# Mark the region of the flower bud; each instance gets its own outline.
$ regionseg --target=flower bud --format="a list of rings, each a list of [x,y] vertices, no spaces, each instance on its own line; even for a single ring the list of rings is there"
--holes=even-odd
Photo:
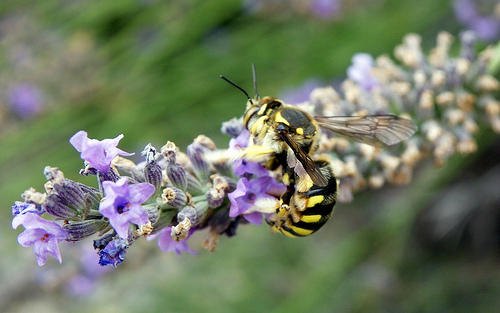
[[[211,178],[213,179],[213,187],[208,190],[206,194],[206,199],[208,204],[210,208],[215,208],[221,205],[225,198],[226,192],[229,187],[228,180],[224,177],[217,174],[213,174]]]
[[[103,173],[99,171],[97,172],[98,178],[102,185],[103,180],[104,181],[109,181],[116,182],[121,178],[114,166],[111,166],[107,173]]]
[[[169,162],[167,165],[166,169],[167,175],[172,185],[182,190],[186,190],[187,186],[187,181],[186,172],[185,170],[180,164],[176,163]]]
[[[81,212],[86,212],[86,203],[85,196],[79,185],[75,182],[68,179],[64,179],[58,183],[54,183],[53,190],[62,198],[68,203],[68,205],[72,207]],[[48,196],[50,197],[51,192]]]
[[[155,187],[155,190],[159,190],[161,186],[162,182],[162,170],[160,166],[156,164],[152,165],[148,164],[144,167],[144,171],[145,181],[151,184]]]
[[[205,161],[204,154],[207,148],[195,141],[187,147],[187,154],[192,163],[193,169],[197,177],[202,181],[207,180],[210,172],[210,168],[209,164]]]
[[[61,171],[56,167],[54,167],[46,166],[44,169],[44,174],[47,180],[52,182],[57,183],[65,179],[64,176],[63,172]]]
[[[189,229],[190,231],[192,225],[191,220],[187,219],[184,219],[184,220],[175,226],[171,228],[171,236],[173,240],[178,241],[185,239],[189,236]]]
[[[175,187],[168,187],[163,190],[162,197],[162,199],[163,203],[173,208],[181,208],[185,206],[187,201],[187,197],[185,193],[181,190]]]
[[[189,173],[186,173],[187,181],[187,191],[192,194],[195,195],[201,194],[204,192],[204,188],[200,181],[199,182],[198,178],[193,175]]]
[[[141,154],[146,157],[146,164],[144,167],[144,175],[145,181],[151,184],[155,187],[155,190],[159,190],[161,186],[162,182],[162,168],[157,164],[156,159],[156,150],[150,143],[145,148]]]
[[[155,234],[157,233],[166,227],[171,225],[173,219],[176,215],[177,214],[177,210],[171,209],[167,209],[169,210],[163,210],[159,212],[159,216],[158,220],[154,224],[153,231],[152,229],[151,234]]]
[[[241,134],[241,133],[245,128],[243,124],[242,118],[236,119],[238,118],[233,118],[230,120],[222,123],[221,131],[224,135],[225,134],[229,135],[233,137],[236,137]]]
[[[94,219],[90,220],[71,222],[63,225],[63,228],[69,231],[68,241],[78,241],[86,238],[96,233],[97,232],[102,231],[105,227],[109,225],[109,223],[101,219]]]
[[[175,163],[176,161],[176,154],[178,153],[178,149],[175,143],[168,141],[166,145],[164,145],[161,149],[161,153],[168,162]]]
[[[209,207],[214,208],[216,208],[221,205],[224,200],[225,193],[224,190],[218,190],[214,188],[210,188],[206,193],[206,199]]]
[[[171,236],[175,241],[179,241],[185,239],[189,236],[189,231],[191,227],[196,225],[198,220],[198,214],[196,208],[190,206],[186,206],[177,214],[177,218],[178,224],[171,228]]]
[[[150,204],[152,205],[143,205],[142,207],[147,214],[148,214],[148,218],[152,225],[153,224],[154,225],[158,220],[161,212],[160,211],[159,207],[155,204]]]
[[[55,193],[50,193],[52,194],[48,195],[45,201],[42,205],[42,208],[48,213],[57,218],[68,220],[81,220],[83,217],[83,212],[72,206],[62,197]]]
[[[195,226],[199,224],[204,220],[207,215],[209,208],[209,206],[206,200],[204,201],[195,202],[194,207],[196,211],[196,219],[193,223],[193,226]]]
[[[190,206],[187,206],[182,209],[182,211],[181,209],[177,215],[177,221],[180,222],[181,222],[187,219],[192,220],[190,221],[195,222],[197,218],[197,212],[195,208]]]
[[[76,182],[77,183],[84,194],[85,200],[88,208],[93,209],[98,209],[102,195],[98,190],[92,187],[87,186],[83,184]]]

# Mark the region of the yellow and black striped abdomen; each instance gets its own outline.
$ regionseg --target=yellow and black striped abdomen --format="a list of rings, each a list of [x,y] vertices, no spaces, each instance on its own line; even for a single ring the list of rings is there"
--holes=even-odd
[[[274,229],[289,237],[301,237],[310,235],[320,229],[328,220],[332,214],[336,203],[337,183],[333,170],[329,162],[325,161],[316,161],[322,173],[328,181],[327,185],[323,187],[319,187],[314,185],[308,190],[304,192],[296,192],[292,198],[289,210],[282,208],[278,209],[277,214],[267,221]]]

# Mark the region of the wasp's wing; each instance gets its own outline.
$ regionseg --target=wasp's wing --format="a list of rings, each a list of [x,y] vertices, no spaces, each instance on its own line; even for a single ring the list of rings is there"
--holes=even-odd
[[[412,136],[416,132],[417,127],[411,120],[393,115],[370,115],[358,117],[354,116],[350,117],[338,116],[315,116],[314,118],[317,122],[319,126],[349,140],[367,144],[377,147],[381,147],[393,145]]]
[[[307,153],[303,151],[300,147],[291,137],[288,133],[284,132],[278,132],[278,134],[282,140],[286,142],[288,146],[292,149],[296,157],[300,162],[310,177],[314,184],[320,187],[327,186],[328,182],[321,172],[318,166]]]

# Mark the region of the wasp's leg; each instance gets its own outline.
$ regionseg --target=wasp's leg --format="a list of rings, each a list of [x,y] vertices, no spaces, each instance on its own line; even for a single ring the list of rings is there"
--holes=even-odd
[[[277,211],[276,213],[279,214],[281,210],[282,211],[289,211],[290,207],[290,203],[296,191],[295,186],[295,174],[293,169],[288,167],[283,168],[282,182],[286,185],[286,191],[281,195],[280,200],[280,206]]]
[[[253,145],[244,149],[243,156],[244,159],[250,162],[256,162],[264,164],[275,158],[276,154],[274,150],[267,148],[261,145]]]

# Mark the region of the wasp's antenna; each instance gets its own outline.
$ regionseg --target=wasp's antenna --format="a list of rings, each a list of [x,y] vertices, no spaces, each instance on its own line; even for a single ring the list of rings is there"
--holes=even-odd
[[[221,78],[235,87],[244,93],[248,100],[252,103],[252,99],[251,98],[245,90],[241,87],[227,78],[222,75],[220,75],[220,79]]]
[[[255,99],[259,100],[259,95],[257,87],[257,86],[256,69],[255,64],[252,63],[252,67],[253,81],[254,88],[255,94]]]

